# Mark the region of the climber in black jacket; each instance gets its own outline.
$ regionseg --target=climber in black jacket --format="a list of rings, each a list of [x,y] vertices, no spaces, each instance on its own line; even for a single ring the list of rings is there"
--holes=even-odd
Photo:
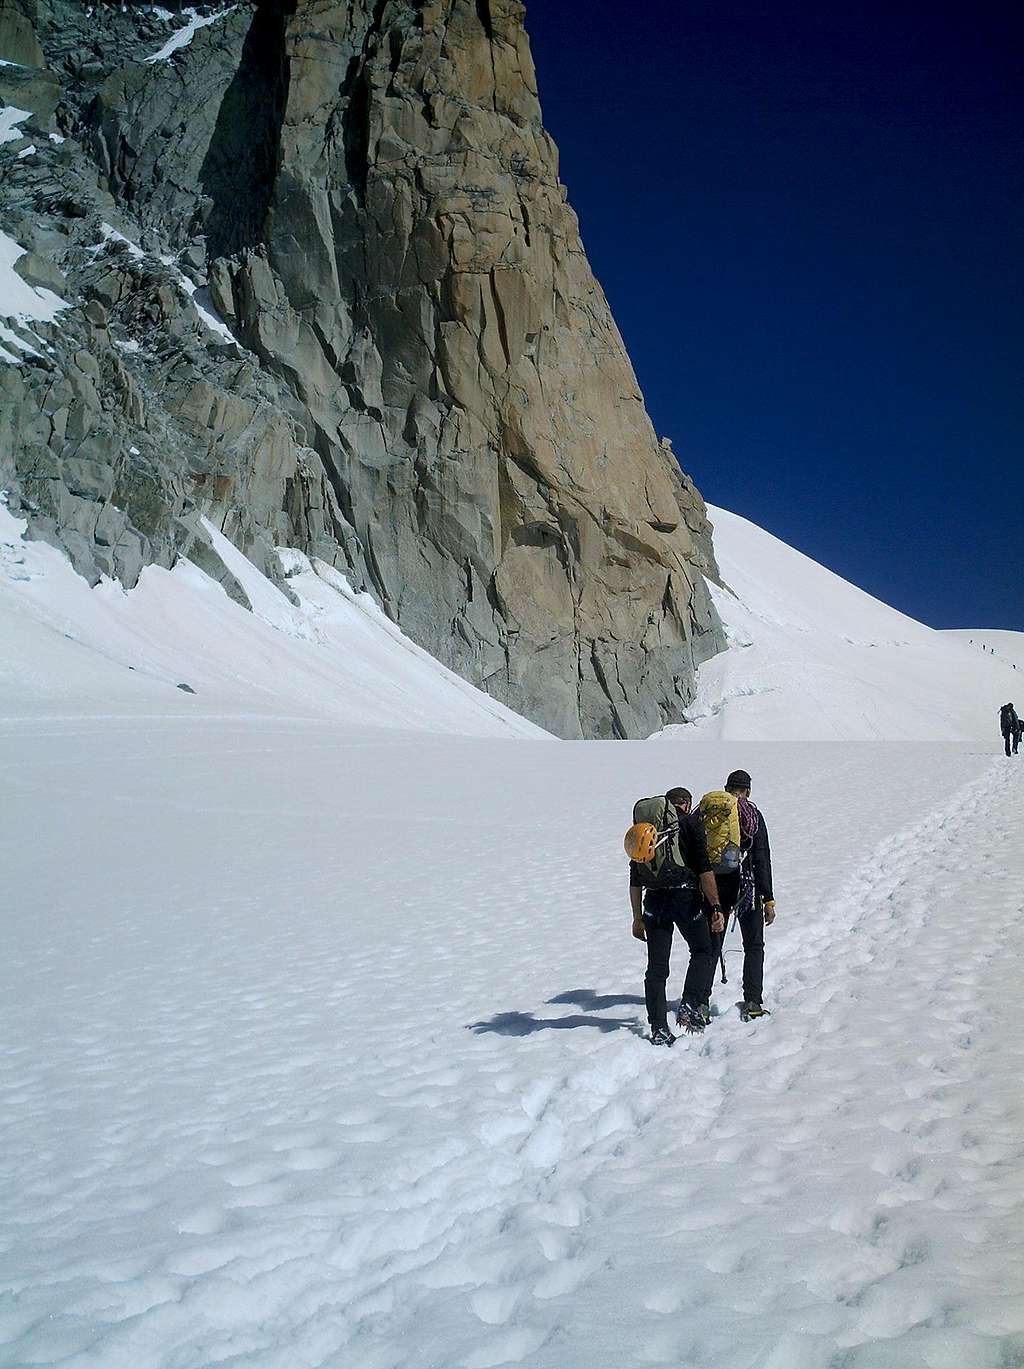
[[[775,921],[775,906],[769,838],[764,815],[750,801],[751,777],[745,770],[736,770],[729,775],[724,790],[736,796],[740,804],[741,842],[746,869],[734,874],[717,874],[718,889],[727,927],[729,914],[734,910],[740,926],[743,945],[743,1016],[750,1019],[765,1015],[763,1001],[764,929]],[[752,835],[746,835],[745,828],[757,822]],[[717,942],[720,955],[725,933]]]
[[[1001,733],[1004,743],[1005,753],[1008,757],[1011,753],[1011,742],[1013,753],[1017,753],[1020,735],[1019,720],[1012,702],[1003,705],[1000,710],[999,720]]]

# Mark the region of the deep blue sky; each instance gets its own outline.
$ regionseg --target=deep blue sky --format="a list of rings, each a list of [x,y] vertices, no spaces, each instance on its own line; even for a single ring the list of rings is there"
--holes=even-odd
[[[527,16],[547,128],[561,147],[561,169],[594,271],[606,290],[659,434],[666,434],[707,499],[744,514],[861,587],[931,625],[1024,628],[1024,344],[1023,86],[1024,8],[1015,0],[832,5],[802,0],[531,0]]]

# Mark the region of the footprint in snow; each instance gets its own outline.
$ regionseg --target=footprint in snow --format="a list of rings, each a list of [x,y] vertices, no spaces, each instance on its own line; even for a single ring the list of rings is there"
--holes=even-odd
[[[520,1328],[489,1340],[468,1355],[462,1362],[465,1369],[497,1369],[503,1365],[521,1363],[540,1349],[548,1338],[548,1333],[536,1329]]]
[[[189,1235],[207,1236],[216,1234],[222,1230],[225,1224],[225,1215],[223,1210],[218,1207],[211,1205],[195,1209],[182,1217],[177,1225],[179,1233]]]

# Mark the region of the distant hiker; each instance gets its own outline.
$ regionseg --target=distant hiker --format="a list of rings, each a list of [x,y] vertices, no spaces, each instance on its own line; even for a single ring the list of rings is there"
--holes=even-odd
[[[1017,752],[1020,734],[1018,730],[1019,720],[1012,702],[1003,705],[1000,710],[1000,729],[1004,742],[1005,754],[1010,757],[1012,744],[1013,753]]]
[[[669,972],[673,927],[678,928],[688,945],[690,956],[680,1007],[679,1022],[687,1031],[701,1031],[705,1023],[699,1007],[708,1000],[716,962],[714,939],[724,926],[716,880],[711,870],[702,827],[690,813],[692,797],[689,791],[677,786],[659,798],[639,800],[633,809],[634,824],[626,834],[625,846],[630,858],[629,891],[633,936],[646,942],[648,957],[645,978],[645,996],[652,1044],[670,1046],[676,1040],[667,1023],[666,984]]]
[[[766,1015],[763,1000],[764,928],[774,923],[775,915],[771,857],[767,825],[763,815],[750,800],[751,776],[744,770],[731,771],[721,795],[707,795],[701,800],[700,811],[705,810],[709,800],[726,796],[734,798],[739,835],[737,859],[727,848],[716,863],[709,823],[705,818],[705,831],[726,921],[733,912],[740,927],[743,949],[742,994],[744,1019],[754,1019]],[[721,957],[725,931],[716,943],[716,959]]]

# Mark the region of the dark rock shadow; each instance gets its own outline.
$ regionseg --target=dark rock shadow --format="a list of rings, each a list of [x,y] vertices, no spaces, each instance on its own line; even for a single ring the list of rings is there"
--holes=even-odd
[[[243,47],[240,64],[220,106],[215,129],[200,174],[201,187],[212,203],[206,221],[208,259],[231,254],[260,242],[279,167],[280,140],[291,72],[285,50],[285,29],[288,16],[295,11],[295,0],[271,0],[257,7]]]

